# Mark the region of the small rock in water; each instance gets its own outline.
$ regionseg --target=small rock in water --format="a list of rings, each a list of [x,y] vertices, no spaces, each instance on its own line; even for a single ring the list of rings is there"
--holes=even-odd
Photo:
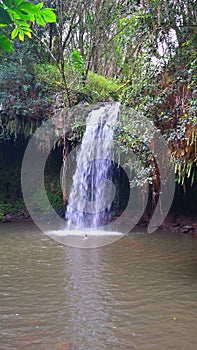
[[[181,231],[183,233],[188,233],[189,231],[193,231],[194,229],[194,227],[189,225],[187,225],[183,227]]]

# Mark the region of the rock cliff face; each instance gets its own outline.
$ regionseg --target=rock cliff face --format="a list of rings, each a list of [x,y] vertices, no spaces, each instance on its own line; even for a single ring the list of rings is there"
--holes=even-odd
[[[23,202],[23,199],[21,191],[20,178],[21,164],[28,140],[21,136],[14,140],[14,138],[0,143],[0,222],[17,222],[23,220],[31,220]],[[173,204],[169,214],[162,225],[161,229],[173,232],[179,232],[183,234],[188,234],[197,235],[197,203],[196,199],[197,193],[197,185],[195,184],[191,188],[188,183],[186,190],[186,193],[180,185],[177,185]],[[50,154],[47,165],[46,182],[46,187],[53,205],[56,205],[56,209],[61,216],[64,217],[64,207],[62,203],[62,195],[58,177],[62,163],[61,146]],[[138,224],[141,227],[146,227],[150,219],[151,205],[151,200],[143,217]],[[122,181],[121,184],[122,188],[120,192],[124,198],[121,198],[122,201],[127,200],[127,187],[128,185],[125,178],[125,190]]]
[[[41,119],[23,123],[23,119],[18,118],[13,124],[2,123],[3,119],[1,119],[0,130],[0,221],[7,222],[26,220],[30,219],[24,204],[21,189],[21,166],[24,153],[31,135],[37,127],[41,126]],[[46,133],[42,134],[44,147],[46,146],[44,142],[50,137],[51,130],[54,129],[56,134],[60,136],[60,141],[50,153],[47,161],[45,178],[47,193],[50,201],[57,212],[63,217],[65,209],[62,200],[62,193],[59,175],[62,164],[62,156],[63,144],[61,139],[62,135],[62,131],[66,124],[66,143],[69,150],[80,142],[84,131],[85,121],[89,112],[94,109],[106,104],[102,103],[96,106],[92,106],[82,103],[65,112],[62,108],[57,108],[55,117],[42,123],[46,123]],[[160,228],[188,234],[197,234],[197,203],[196,199],[197,193],[197,184],[196,180],[191,188],[191,180],[188,178],[183,186],[177,184],[173,203],[169,215]],[[127,179],[122,175],[119,181],[121,189],[119,194],[122,196],[121,201],[127,201],[128,183]],[[143,216],[138,225],[147,226],[151,216],[151,199]],[[34,193],[34,199],[39,211],[39,203],[36,202],[36,193]],[[13,129],[9,129],[9,125],[12,125]]]

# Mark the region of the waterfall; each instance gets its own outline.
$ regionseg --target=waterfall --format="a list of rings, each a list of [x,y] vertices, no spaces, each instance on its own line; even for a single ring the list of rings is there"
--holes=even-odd
[[[113,141],[114,127],[118,119],[119,103],[108,105],[92,111],[89,115],[86,122],[86,129],[82,139],[82,142],[76,158],[76,169],[73,177],[73,181],[65,216],[66,219],[69,226],[74,226],[79,228],[90,227],[96,228],[105,225],[106,221],[110,219],[110,211],[115,193],[115,187],[112,182]]]

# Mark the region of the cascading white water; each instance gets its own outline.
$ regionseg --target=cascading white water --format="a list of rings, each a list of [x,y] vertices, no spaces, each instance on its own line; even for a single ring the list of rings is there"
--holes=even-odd
[[[77,155],[77,164],[75,174],[74,174],[72,187],[69,198],[69,202],[66,210],[65,217],[69,226],[76,226],[81,228],[86,227],[99,227],[105,224],[106,220],[109,219],[111,205],[114,198],[115,189],[112,180],[113,137],[114,127],[118,119],[119,103],[108,105],[92,111],[87,118],[85,134],[84,133],[80,149]]]

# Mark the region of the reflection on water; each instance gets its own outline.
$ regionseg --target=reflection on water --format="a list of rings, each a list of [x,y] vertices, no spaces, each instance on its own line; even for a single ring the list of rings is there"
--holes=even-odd
[[[188,237],[165,233],[157,233],[150,235],[142,233],[125,237],[110,245],[96,249],[82,249],[66,247],[41,234],[33,225],[14,225],[8,224],[0,226],[0,237],[1,241],[0,252],[1,278],[0,290],[1,294],[0,313],[0,349],[5,350],[115,350],[130,350],[134,349],[145,350],[196,350],[197,343],[196,338],[197,328],[196,315],[197,273],[197,238]]]

